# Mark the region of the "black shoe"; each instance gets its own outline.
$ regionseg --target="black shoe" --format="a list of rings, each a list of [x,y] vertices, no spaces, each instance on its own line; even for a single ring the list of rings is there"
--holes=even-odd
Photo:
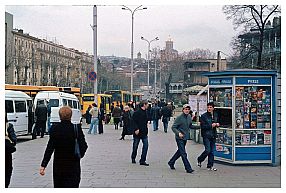
[[[170,164],[168,161],[168,164],[170,168],[170,169],[175,170],[175,168],[173,164]]]
[[[189,173],[193,173],[195,171],[193,170],[188,170],[185,172]]]
[[[123,140],[125,139],[121,137],[119,140]]]
[[[140,164],[140,165],[149,166],[149,164],[145,162],[141,163]]]
[[[197,166],[201,168],[202,165],[201,162],[198,161],[197,164]]]
[[[136,164],[136,163],[135,159],[132,159],[132,164]]]

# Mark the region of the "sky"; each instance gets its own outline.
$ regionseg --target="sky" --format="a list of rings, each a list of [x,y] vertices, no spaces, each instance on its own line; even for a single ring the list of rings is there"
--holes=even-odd
[[[158,36],[159,40],[151,43],[151,48],[157,47],[164,48],[166,40],[170,38],[174,41],[174,48],[180,53],[197,48],[208,49],[216,53],[218,50],[230,55],[232,52],[230,44],[232,38],[240,32],[233,30],[232,20],[226,20],[226,16],[222,11],[222,5],[150,5],[146,4],[147,9],[134,12],[134,58],[139,51],[145,58],[148,48],[148,43],[140,39],[141,35],[149,41]],[[21,29],[33,36],[50,40],[70,48],[74,48],[87,53],[93,54],[93,32],[91,26],[93,23],[93,6],[49,5],[44,6],[34,5],[5,5],[5,11],[13,15],[14,28]],[[126,10],[122,10],[120,5],[111,5],[107,6],[99,5],[97,8],[97,38],[97,42],[98,55],[113,55],[117,56],[130,57],[131,49],[131,12]],[[127,5],[130,9],[134,10],[138,5],[131,6]]]

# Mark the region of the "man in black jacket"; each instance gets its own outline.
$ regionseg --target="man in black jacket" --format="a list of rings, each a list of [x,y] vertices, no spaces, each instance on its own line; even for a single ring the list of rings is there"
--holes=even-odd
[[[206,159],[204,158],[208,157],[208,161],[207,166],[208,170],[217,171],[217,169],[213,167],[214,161],[214,153],[216,137],[216,128],[220,126],[219,122],[219,118],[217,112],[214,111],[214,103],[211,102],[207,104],[207,112],[202,115],[200,119],[202,138],[203,136],[203,141],[205,148],[204,152],[197,158],[199,168],[200,166],[201,168],[201,163]]]
[[[147,114],[146,110],[148,106],[148,102],[146,101],[141,101],[139,105],[139,109],[135,112],[134,113],[132,117],[133,122],[132,120],[134,130],[133,139],[133,148],[131,158],[133,163],[135,164],[136,162],[135,160],[137,155],[137,151],[140,140],[142,140],[143,145],[142,150],[141,158],[139,161],[140,165],[149,166],[149,165],[150,164],[146,163],[146,159],[148,148],[148,129],[147,125],[148,121]]]
[[[33,139],[35,139],[39,132],[40,134],[41,132],[41,137],[42,139],[46,131],[46,127],[47,117],[48,110],[46,104],[45,106],[44,100],[39,100],[35,112],[36,119],[36,123],[32,136]]]

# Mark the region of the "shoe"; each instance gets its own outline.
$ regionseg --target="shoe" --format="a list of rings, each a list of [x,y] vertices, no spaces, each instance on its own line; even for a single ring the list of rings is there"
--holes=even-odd
[[[149,164],[145,162],[141,163],[140,164],[140,165],[149,166]]]
[[[172,164],[168,162],[168,164],[170,168],[170,169],[175,170],[174,164]]]
[[[196,170],[189,170],[185,171],[188,173],[192,173]]]
[[[217,171],[217,168],[212,167],[207,169],[210,171]]]
[[[135,159],[132,159],[132,164],[136,164],[136,163]]]
[[[197,164],[197,166],[201,168],[202,165],[201,162],[198,161]]]
[[[121,137],[119,140],[123,140],[125,139]]]

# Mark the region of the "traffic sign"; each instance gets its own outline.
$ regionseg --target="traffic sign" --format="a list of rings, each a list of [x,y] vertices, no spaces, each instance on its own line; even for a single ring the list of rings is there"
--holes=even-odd
[[[88,79],[91,81],[96,81],[97,76],[96,72],[92,71],[88,73]]]

